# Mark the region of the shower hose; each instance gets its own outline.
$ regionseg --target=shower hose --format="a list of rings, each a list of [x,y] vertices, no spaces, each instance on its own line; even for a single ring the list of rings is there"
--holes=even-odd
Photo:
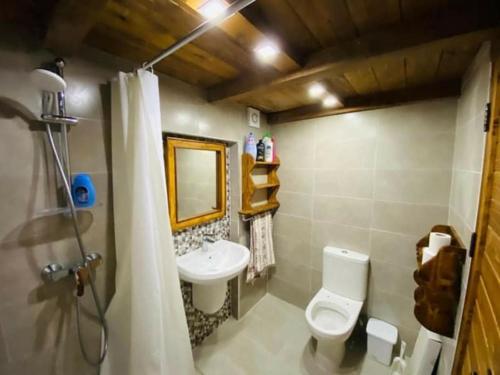
[[[82,337],[80,321],[81,320],[80,303],[78,295],[75,295],[76,301],[75,305],[77,321],[77,330],[79,342],[82,354],[87,363],[94,366],[99,366],[103,361],[107,353],[108,347],[108,329],[103,310],[97,294],[96,288],[93,276],[89,269],[89,282],[99,319],[99,322],[102,329],[104,345],[101,350],[99,358],[96,362],[91,360],[85,348]],[[66,198],[70,209],[74,231],[78,244],[81,256],[85,266],[88,266],[88,262],[86,258],[86,253],[78,224],[77,213],[72,196],[69,182],[64,170],[63,166],[55,145],[53,136],[50,125],[46,123],[46,130],[50,145],[64,186]]]

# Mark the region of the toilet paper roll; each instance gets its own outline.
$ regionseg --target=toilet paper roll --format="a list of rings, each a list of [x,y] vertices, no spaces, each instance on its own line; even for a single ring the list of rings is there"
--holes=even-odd
[[[429,245],[429,249],[432,253],[437,254],[437,253],[441,247],[448,246],[451,244],[451,236],[448,234],[436,232],[431,232],[430,234]]]
[[[422,259],[422,264],[424,264],[435,256],[436,256],[437,253],[432,252],[429,247],[425,247],[423,248]]]

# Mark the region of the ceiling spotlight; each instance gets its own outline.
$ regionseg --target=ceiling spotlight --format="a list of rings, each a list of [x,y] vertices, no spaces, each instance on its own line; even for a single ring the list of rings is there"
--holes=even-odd
[[[338,98],[335,96],[331,94],[330,94],[324,98],[322,102],[323,106],[327,108],[330,108],[338,106],[341,104]]]
[[[225,1],[221,0],[208,0],[199,7],[198,11],[202,16],[208,20],[211,20],[220,15],[226,12],[228,6]]]
[[[254,49],[254,51],[257,57],[260,61],[268,63],[272,61],[276,58],[280,51],[278,47],[274,43],[270,42],[264,42],[260,44]]]
[[[326,89],[324,85],[320,83],[313,83],[309,88],[308,92],[310,97],[314,98],[318,98],[322,96],[326,93]]]

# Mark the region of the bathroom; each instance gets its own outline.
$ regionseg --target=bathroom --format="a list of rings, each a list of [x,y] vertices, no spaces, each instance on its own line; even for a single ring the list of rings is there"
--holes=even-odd
[[[500,6],[493,0],[446,2],[406,0],[395,1],[197,0],[116,0],[79,2],[64,0],[18,1],[0,5],[0,169],[2,197],[0,210],[0,375],[168,374],[500,374],[500,311],[495,301],[500,281],[500,237],[497,138],[500,110]],[[441,270],[449,271],[441,282],[444,301],[422,300]],[[233,268],[216,272],[208,266],[219,256]],[[436,232],[446,238],[436,254],[429,251]],[[442,309],[441,320],[429,318],[432,302]]]

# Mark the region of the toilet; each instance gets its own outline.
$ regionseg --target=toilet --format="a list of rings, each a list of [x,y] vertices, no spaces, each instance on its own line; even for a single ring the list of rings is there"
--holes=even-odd
[[[367,255],[350,250],[326,246],[323,250],[323,270],[322,287],[309,303],[306,309],[305,316],[312,335],[317,341],[317,345],[313,354],[315,362],[325,370],[330,371],[338,368],[344,356],[345,348],[345,342],[350,336],[355,326],[366,296],[369,260]]]

